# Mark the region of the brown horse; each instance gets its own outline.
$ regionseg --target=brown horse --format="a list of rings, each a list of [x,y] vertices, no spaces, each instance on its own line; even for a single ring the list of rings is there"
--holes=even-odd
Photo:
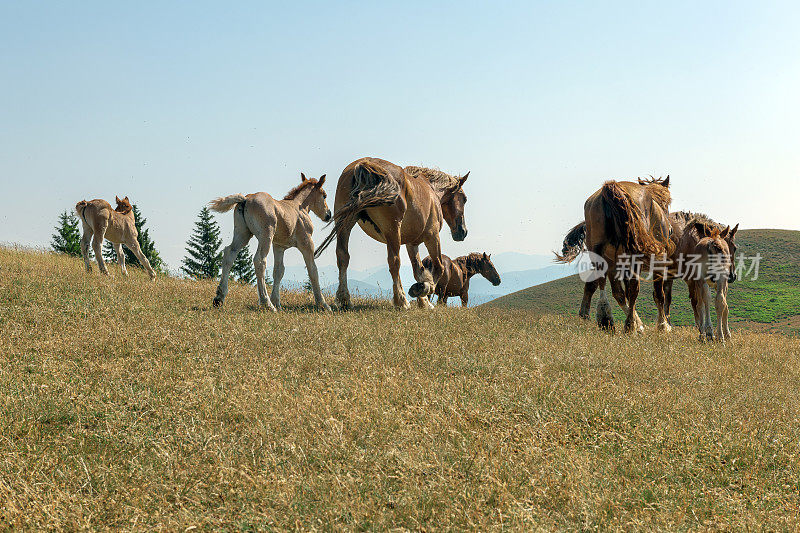
[[[357,224],[372,238],[387,245],[389,269],[393,279],[394,305],[399,308],[409,308],[400,279],[400,246],[406,245],[416,281],[409,291],[410,296],[418,298],[419,306],[432,308],[428,295],[432,294],[443,270],[439,235],[444,221],[450,228],[454,240],[462,242],[468,233],[464,221],[464,206],[467,200],[462,187],[468,176],[455,177],[437,170],[419,167],[401,167],[387,161],[375,158],[362,158],[347,166],[339,177],[335,200],[333,229],[316,251],[316,257],[336,238],[336,251],[339,274],[339,285],[336,296],[341,307],[349,308],[351,304],[347,281],[347,271],[350,257],[348,246],[351,230]],[[424,243],[431,257],[430,273],[422,267],[418,247]]]
[[[467,307],[468,303],[469,279],[479,273],[496,287],[501,283],[500,277],[490,259],[490,254],[474,252],[465,256],[461,256],[451,260],[448,256],[442,254],[443,272],[436,285],[434,294],[438,297],[437,304],[446,305],[448,297],[460,297],[463,307]],[[426,269],[432,269],[432,261],[430,257],[426,257],[422,262]]]
[[[565,239],[561,254],[556,256],[558,261],[566,263],[573,261],[585,249],[596,254],[596,269],[601,270],[607,269],[606,274],[585,283],[584,294],[579,313],[582,318],[588,318],[593,293],[600,288],[597,318],[600,328],[614,330],[613,318],[605,291],[606,276],[611,282],[613,295],[627,315],[625,326],[625,332],[643,331],[643,324],[636,311],[635,304],[640,289],[639,272],[634,267],[624,280],[617,279],[617,265],[622,255],[639,256],[639,261],[646,265],[653,256],[663,257],[674,252],[674,243],[670,240],[671,228],[668,216],[671,197],[669,190],[669,176],[663,180],[655,179],[641,180],[637,183],[609,181],[586,200],[584,207],[585,220],[571,229]]]
[[[91,241],[100,272],[105,275],[109,273],[102,254],[102,244],[104,239],[111,241],[114,245],[119,264],[123,275],[127,275],[127,269],[125,263],[125,256],[122,249],[123,244],[131,250],[148,273],[151,279],[155,279],[156,275],[147,258],[142,252],[138,241],[138,237],[132,205],[127,196],[123,199],[116,197],[117,208],[113,209],[107,201],[100,199],[88,201],[83,200],[77,203],[75,209],[82,222],[83,228],[83,233],[81,241],[81,251],[87,272],[91,272],[88,248]]]
[[[698,305],[705,293],[705,281],[696,279],[698,274],[686,266],[686,259],[693,255],[702,259],[704,246],[709,244],[700,245],[703,238],[717,236],[724,241],[730,260],[728,274],[728,283],[736,282],[736,273],[733,259],[738,248],[735,239],[739,224],[732,229],[716,222],[704,215],[681,211],[670,214],[670,220],[673,230],[672,238],[676,248],[670,258],[669,272],[665,278],[654,280],[654,297],[658,310],[658,319],[659,329],[670,331],[670,310],[672,299],[672,291],[674,280],[678,278],[684,279],[687,284],[697,327],[702,329],[704,318]],[[729,338],[729,332],[726,326],[727,334]],[[717,246],[720,250],[724,247]]]

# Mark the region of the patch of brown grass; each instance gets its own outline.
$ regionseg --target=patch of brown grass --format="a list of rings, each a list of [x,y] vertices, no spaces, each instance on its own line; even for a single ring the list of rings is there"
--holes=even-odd
[[[385,303],[363,302],[355,312],[325,314],[312,311],[310,295],[288,294],[282,299],[286,311],[277,315],[257,311],[255,289],[233,285],[223,311],[211,308],[215,284],[160,278],[153,285],[135,268],[130,278],[86,275],[79,260],[0,248],[0,527],[69,529],[300,528],[314,529],[459,528],[791,529],[800,526],[800,339],[735,331],[729,346],[699,344],[690,328],[663,335],[651,330],[638,337],[608,336],[576,320],[494,309],[395,312]]]

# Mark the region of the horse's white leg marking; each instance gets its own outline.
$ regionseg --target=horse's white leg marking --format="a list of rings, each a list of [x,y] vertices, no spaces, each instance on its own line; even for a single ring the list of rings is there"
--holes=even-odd
[[[271,296],[271,300],[276,309],[281,311],[280,294],[280,285],[285,271],[284,260],[284,254],[286,249],[275,244],[273,244],[273,258],[274,262],[273,271],[273,284]]]
[[[417,282],[424,283],[425,281],[425,277],[423,273],[424,269],[422,265],[419,253],[419,245],[406,244],[406,248],[412,267],[414,277]],[[421,296],[417,298],[417,303],[420,308],[434,309],[433,305],[430,301],[430,296],[434,293],[432,292],[425,296]]]
[[[117,260],[120,266],[122,274],[126,276],[128,274],[125,261],[125,255],[122,247],[122,243],[114,243],[115,253],[116,251]]]

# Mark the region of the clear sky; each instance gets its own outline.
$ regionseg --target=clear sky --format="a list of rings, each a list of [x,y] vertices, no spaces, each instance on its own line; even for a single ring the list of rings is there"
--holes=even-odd
[[[421,164],[454,173],[472,172],[466,187],[468,240],[457,244],[443,231],[443,250],[452,256],[475,250],[545,253],[558,248],[565,232],[582,218],[582,202],[607,179],[671,174],[675,209],[700,210],[723,222],[741,222],[744,228],[800,228],[800,2],[787,2],[285,2],[80,2],[2,2],[0,17],[0,242],[47,245],[59,212],[80,200],[128,195],[144,212],[163,257],[177,268],[198,210],[214,196],[263,190],[279,197],[298,182],[301,170],[311,177],[328,173],[331,194],[340,171],[358,156],[378,156],[402,165]],[[385,249],[356,230],[351,265],[358,269],[384,263]],[[232,216],[218,216],[226,239],[231,234]],[[320,260],[320,264],[336,262],[332,248]],[[316,220],[315,240],[322,240],[322,221]],[[300,263],[296,250],[286,262]]]

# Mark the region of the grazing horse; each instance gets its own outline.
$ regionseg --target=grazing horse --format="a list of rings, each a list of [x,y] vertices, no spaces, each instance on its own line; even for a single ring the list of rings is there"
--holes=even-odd
[[[620,256],[637,257],[639,262],[646,265],[653,256],[663,257],[672,254],[675,245],[670,238],[671,228],[668,216],[671,197],[669,190],[669,176],[663,180],[657,179],[641,180],[637,183],[608,181],[584,203],[584,221],[573,227],[565,238],[561,256],[556,254],[557,261],[571,263],[585,248],[596,255],[597,262],[604,261],[608,269],[605,275],[585,283],[584,294],[579,314],[583,318],[588,318],[593,294],[599,287],[600,295],[597,310],[598,325],[603,329],[614,330],[612,311],[605,292],[606,277],[611,280],[613,295],[626,313],[625,332],[643,331],[644,327],[635,307],[640,285],[639,274],[636,268],[626,274],[624,282],[618,279],[617,266]],[[594,265],[599,271],[602,265]]]
[[[322,188],[325,181],[325,174],[319,180],[308,179],[301,173],[301,184],[289,191],[283,200],[276,200],[264,191],[247,195],[236,194],[218,198],[208,204],[213,211],[222,213],[234,209],[234,233],[232,243],[224,249],[222,276],[213,303],[214,307],[221,307],[227,294],[229,272],[239,252],[255,234],[259,244],[253,259],[256,274],[259,304],[274,312],[281,308],[279,287],[284,273],[284,251],[295,246],[303,254],[314,296],[316,305],[326,310],[331,310],[320,291],[317,267],[314,260],[313,225],[309,214],[309,210],[325,221],[331,220],[331,213],[326,202],[327,195]],[[274,255],[273,284],[271,298],[268,298],[265,280],[266,260],[271,245]]]
[[[116,198],[117,208],[113,209],[107,201],[100,199],[88,201],[83,200],[77,203],[75,209],[83,224],[83,233],[81,241],[81,251],[87,271],[92,272],[88,252],[90,239],[93,248],[100,272],[105,275],[109,275],[102,253],[102,245],[104,238],[113,243],[123,276],[127,274],[125,256],[122,249],[123,244],[131,250],[148,273],[151,279],[155,280],[156,274],[148,260],[141,250],[138,240],[138,232],[135,225],[135,218],[132,206],[127,196],[123,199]]]
[[[351,230],[357,223],[368,236],[387,245],[389,269],[393,279],[394,307],[406,309],[410,307],[403,290],[400,278],[400,247],[405,243],[412,266],[416,283],[409,289],[409,295],[417,298],[421,307],[433,308],[427,296],[432,294],[443,271],[439,234],[445,221],[449,226],[454,240],[463,241],[467,234],[464,218],[465,195],[462,188],[468,176],[456,177],[437,170],[411,166],[404,168],[384,160],[375,158],[362,158],[348,165],[341,174],[336,191],[333,229],[316,251],[316,257],[336,238],[336,253],[339,272],[339,284],[336,296],[341,307],[349,308],[351,304],[347,281],[347,270],[350,258],[348,247]],[[419,247],[424,242],[431,259],[430,271],[423,269],[419,254]]]
[[[731,229],[715,222],[704,215],[680,211],[670,214],[670,219],[673,229],[673,240],[676,244],[674,253],[670,257],[670,263],[667,277],[654,280],[654,296],[658,310],[659,329],[668,330],[672,329],[669,322],[673,283],[676,278],[682,278],[687,284],[697,327],[710,337],[710,318],[704,316],[700,307],[701,300],[705,295],[707,288],[700,271],[705,266],[708,271],[708,265],[704,265],[704,257],[710,257],[714,268],[712,274],[718,274],[720,269],[727,266],[727,278],[724,293],[725,322],[722,337],[718,336],[721,341],[731,337],[727,324],[727,284],[736,281],[735,265],[733,259],[738,248],[734,240],[740,224]],[[712,245],[720,251],[716,253],[709,253],[708,246]],[[723,239],[725,247],[717,245],[715,238]],[[704,238],[711,238],[709,242],[702,243]],[[705,329],[703,323],[708,318],[708,325]],[[723,287],[718,286],[718,297]],[[663,289],[659,288],[659,284],[663,284]],[[720,310],[724,304],[719,303]],[[663,299],[658,298],[663,294]]]
[[[434,294],[438,297],[437,304],[446,305],[448,297],[461,297],[462,307],[467,307],[468,303],[469,279],[479,273],[496,287],[501,283],[500,277],[490,259],[490,254],[475,252],[465,256],[461,256],[451,260],[448,256],[442,254],[443,272],[436,285]],[[432,261],[430,257],[426,257],[422,262],[424,267],[429,270],[432,266]]]

